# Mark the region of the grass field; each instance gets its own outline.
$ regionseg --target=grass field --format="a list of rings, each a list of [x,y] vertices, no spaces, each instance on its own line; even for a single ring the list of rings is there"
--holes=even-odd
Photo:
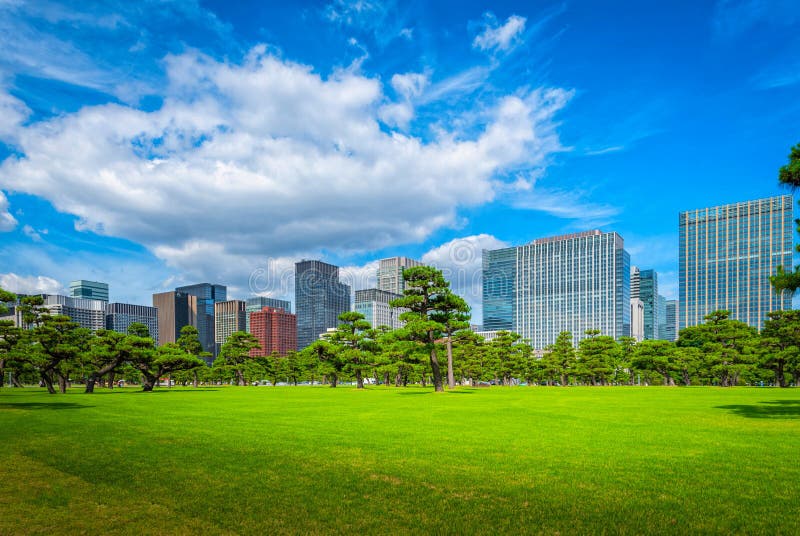
[[[779,533],[800,534],[800,390],[689,388],[515,388],[461,389],[444,395],[421,389],[252,388],[162,389],[150,394],[131,388],[85,395],[77,391],[54,397],[39,390],[0,389],[0,441],[3,457],[0,485],[0,534],[35,533],[415,533]]]

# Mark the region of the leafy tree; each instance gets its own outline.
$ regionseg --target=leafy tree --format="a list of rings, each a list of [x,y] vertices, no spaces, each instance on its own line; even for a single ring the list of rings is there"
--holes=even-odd
[[[436,310],[431,313],[430,318],[444,326],[443,332],[446,337],[447,363],[447,373],[448,387],[451,389],[455,388],[455,378],[453,364],[453,357],[452,336],[456,331],[469,328],[470,312],[470,307],[464,299],[448,290],[440,293],[436,298],[435,305]]]
[[[530,346],[521,342],[521,335],[512,332],[502,331],[489,344],[489,348],[493,358],[494,371],[496,378],[502,380],[503,385],[511,385],[513,378],[518,378],[524,375],[527,367],[527,362],[530,355]]]
[[[779,169],[778,178],[780,184],[787,186],[793,189],[800,187],[800,143],[791,148],[788,163]],[[800,286],[800,267],[795,267],[794,271],[786,272],[780,265],[777,270],[777,274],[771,277],[770,281],[774,289],[778,292],[785,290],[793,294]],[[798,231],[800,231],[800,220],[794,220],[798,227]],[[800,244],[795,246],[796,251],[800,251]]]
[[[257,338],[250,333],[240,331],[232,333],[221,347],[219,357],[223,359],[228,366],[232,367],[236,374],[237,381],[237,385],[242,386],[246,384],[244,372],[247,362],[253,360],[250,356],[252,350],[260,348],[260,344]]]
[[[184,351],[201,359],[206,363],[212,354],[203,350],[202,344],[199,339],[199,332],[197,328],[193,326],[188,325],[181,328],[180,334],[176,342]],[[194,367],[191,371],[193,376],[193,384],[196,388],[199,383],[199,375],[203,369]]]
[[[128,335],[110,330],[99,330],[90,343],[90,351],[86,353],[84,364],[89,372],[85,388],[85,393],[93,393],[95,385],[103,376],[121,368],[124,363],[129,362],[131,358]]]
[[[643,340],[636,345],[631,364],[634,369],[648,371],[653,371],[662,376],[663,385],[675,386],[674,378],[669,374],[673,364],[674,345],[670,341],[660,340]]]
[[[157,385],[160,378],[177,371],[191,369],[204,366],[204,362],[197,357],[188,353],[175,343],[168,343],[155,349],[153,340],[148,337],[140,337],[136,335],[128,335],[131,348],[132,364],[142,375],[143,391],[150,392]]]
[[[698,373],[703,365],[703,354],[699,348],[690,346],[684,347],[676,347],[673,348],[672,365],[672,369],[676,371],[680,376],[682,383],[686,386],[690,386],[692,376]]]
[[[11,351],[17,344],[21,335],[20,329],[16,327],[14,321],[10,320],[0,320],[0,387],[2,387],[5,374],[5,368]],[[16,301],[16,295],[0,288],[0,315],[4,315],[8,313],[8,309],[5,303]]]
[[[588,330],[584,333],[588,336],[579,342],[579,359],[577,368],[580,374],[594,385],[606,385],[613,372],[613,363],[619,350],[613,337],[600,335],[600,330]]]
[[[18,345],[22,345],[23,349],[16,354],[20,360],[27,362],[40,376],[42,382],[47,388],[49,393],[55,394],[54,381],[54,376],[58,378],[59,388],[62,393],[66,392],[69,371],[88,349],[91,333],[88,329],[80,327],[78,323],[72,322],[70,318],[62,315],[52,316],[37,311],[36,313],[24,313],[31,321],[32,329],[23,331]]]
[[[319,372],[330,380],[330,387],[335,388],[337,384],[344,367],[344,363],[340,358],[337,347],[333,345],[327,340],[318,340],[305,348],[302,352],[316,363],[316,368]]]
[[[788,311],[775,311],[768,314],[769,319],[765,321],[764,328],[761,333],[760,344],[762,351],[761,366],[774,372],[776,384],[781,387],[787,387],[786,374],[787,370],[800,357],[800,310],[790,310]]]
[[[336,346],[336,351],[339,357],[343,362],[343,367],[355,376],[358,390],[364,388],[363,375],[373,363],[371,356],[377,354],[378,350],[375,333],[371,328],[370,324],[362,313],[354,311],[341,313],[338,318],[341,323],[329,339],[332,345]]]
[[[568,386],[568,374],[575,366],[575,362],[576,356],[572,341],[573,337],[571,332],[564,331],[559,333],[554,344],[549,346],[545,351],[541,361],[543,371],[549,385],[553,385],[556,378],[559,378],[561,386]]]
[[[437,354],[437,341],[445,331],[445,326],[434,318],[440,296],[449,292],[449,284],[445,279],[441,271],[431,267],[421,266],[409,268],[403,271],[403,275],[405,282],[404,296],[391,302],[392,307],[405,308],[409,310],[400,315],[400,319],[406,322],[403,332],[408,339],[416,342],[424,348],[429,356],[435,391],[440,392],[444,391],[440,365]]]

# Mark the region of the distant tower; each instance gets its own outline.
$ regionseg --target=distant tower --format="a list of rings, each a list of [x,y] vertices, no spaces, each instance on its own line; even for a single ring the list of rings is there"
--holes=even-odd
[[[304,260],[295,264],[295,303],[296,309],[298,349],[302,350],[317,340],[320,334],[325,333],[328,328],[336,328],[339,324],[338,316],[342,313],[350,310],[350,286],[339,282],[339,270],[337,266],[316,260]]]
[[[107,283],[84,280],[76,280],[69,283],[70,297],[98,300],[109,302],[109,287]]]
[[[781,265],[787,272],[792,270],[793,240],[793,196],[784,195],[769,198],[681,212],[679,216],[679,329],[703,323],[705,316],[716,310],[731,310],[732,318],[761,329],[768,312],[791,309],[791,295],[787,292],[776,293],[772,288],[769,279]]]
[[[215,314],[214,313],[215,329],[215,342],[217,346],[217,355],[222,344],[224,344],[233,333],[241,331],[246,331],[246,318],[247,314],[245,308],[245,301],[235,300],[219,302],[214,304]]]
[[[405,287],[405,282],[403,278],[403,270],[414,267],[424,265],[419,261],[405,257],[394,257],[390,258],[379,260],[379,267],[377,271],[377,289],[399,295],[403,295]]]
[[[189,285],[176,288],[176,292],[182,292],[197,297],[197,327],[199,334],[199,339],[204,351],[211,353],[215,359],[217,355],[217,348],[215,342],[215,332],[214,309],[215,303],[222,302],[227,300],[227,288],[223,285],[204,283],[199,284]]]
[[[198,310],[197,297],[183,292],[175,291],[153,294],[152,303],[157,310],[158,326],[158,337],[157,342],[159,346],[176,342],[182,328],[188,325],[197,327],[197,318]]]

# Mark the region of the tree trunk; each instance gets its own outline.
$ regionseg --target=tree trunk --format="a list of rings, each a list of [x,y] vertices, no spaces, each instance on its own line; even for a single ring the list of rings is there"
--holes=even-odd
[[[112,369],[108,374],[108,387],[113,390],[114,386],[115,378],[115,373]]]
[[[355,374],[357,383],[357,389],[362,389],[364,388],[364,384],[361,370],[357,369]]]
[[[158,380],[158,376],[150,373],[144,372],[142,374],[142,384],[144,392],[152,392]]]
[[[562,387],[566,387],[568,385],[567,376],[566,374],[561,374],[561,385]]]
[[[338,376],[336,374],[332,374],[331,376],[330,387],[333,388],[337,387],[338,380]]]
[[[61,394],[65,394],[67,389],[67,379],[64,375],[60,374],[57,374],[59,389],[61,393]]]
[[[45,385],[47,389],[49,394],[56,394],[56,390],[54,389],[52,379],[49,375],[48,373],[43,371],[42,373],[41,371],[41,378]]]
[[[243,373],[240,369],[236,369],[237,382],[237,386],[244,386],[245,382]],[[274,381],[273,384],[274,386]]]
[[[90,394],[94,393],[94,389],[96,381],[96,373],[92,373],[87,380],[85,389],[85,393]]]
[[[14,387],[21,388],[23,387],[22,383],[19,380],[16,375],[13,374],[13,371],[11,374],[11,380]]]
[[[685,386],[690,386],[691,382],[690,377],[687,370],[686,372],[685,369],[682,374],[683,376],[683,382]]]
[[[447,371],[448,389],[455,389],[455,382],[453,366],[452,338],[452,334],[448,334],[447,341]]]
[[[433,333],[431,332],[429,336],[431,348],[430,355],[430,360],[433,377],[434,388],[436,392],[444,392],[443,385],[442,376],[433,338]]]
[[[196,368],[193,372],[193,387],[196,388],[199,386],[199,376],[197,371]]]

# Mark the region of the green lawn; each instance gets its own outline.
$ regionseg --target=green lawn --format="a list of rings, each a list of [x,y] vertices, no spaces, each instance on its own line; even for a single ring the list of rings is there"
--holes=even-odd
[[[440,394],[424,389],[281,387],[222,388],[214,389],[161,389],[149,394],[130,388],[84,395],[77,391],[53,396],[38,390],[0,389],[0,441],[3,457],[0,485],[0,534],[35,533],[393,533],[697,533],[800,534],[800,390],[691,388],[553,388],[531,387],[466,389]]]

